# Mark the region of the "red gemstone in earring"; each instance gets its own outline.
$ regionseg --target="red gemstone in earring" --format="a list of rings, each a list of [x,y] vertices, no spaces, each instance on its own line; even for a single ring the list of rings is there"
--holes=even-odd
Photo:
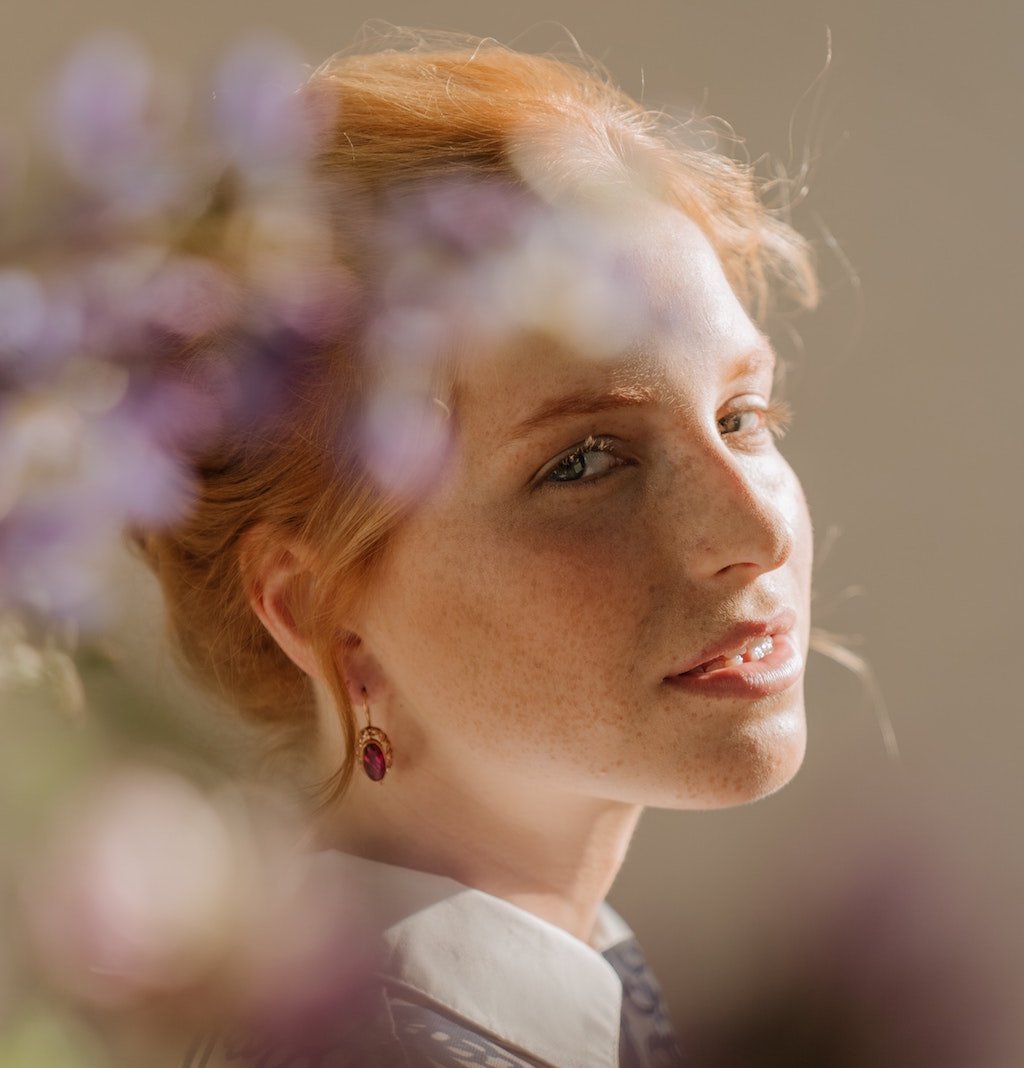
[[[365,773],[371,780],[376,782],[382,780],[386,773],[387,765],[385,754],[381,747],[375,742],[369,742],[362,748],[362,763]]]

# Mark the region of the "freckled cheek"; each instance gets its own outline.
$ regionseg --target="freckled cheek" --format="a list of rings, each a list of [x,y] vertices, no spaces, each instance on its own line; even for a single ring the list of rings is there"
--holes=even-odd
[[[532,687],[547,693],[555,683],[606,688],[608,677],[632,661],[637,621],[644,613],[644,589],[631,562],[642,549],[613,530],[584,532],[559,530],[478,530],[460,539],[458,549],[436,554],[434,568],[409,581],[402,630],[420,647],[416,658],[430,675],[455,669],[479,700],[484,692],[525,695]],[[394,609],[403,612],[400,595]]]
[[[565,522],[510,532],[501,542],[509,547],[504,555],[501,583],[510,600],[519,600],[524,613],[527,633],[534,630],[557,631],[572,637],[577,647],[606,643],[615,635],[624,635],[644,611],[644,599],[650,595],[641,578],[654,548],[632,517],[617,513],[578,523]]]

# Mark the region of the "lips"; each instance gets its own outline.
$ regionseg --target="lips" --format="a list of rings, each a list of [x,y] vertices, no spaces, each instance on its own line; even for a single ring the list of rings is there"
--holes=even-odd
[[[796,621],[796,613],[791,609],[784,609],[769,619],[748,621],[737,624],[716,642],[699,653],[693,660],[672,672],[667,678],[697,673],[702,674],[727,665],[715,663],[720,660],[728,661],[738,656],[746,660],[762,660],[771,650],[762,651],[759,656],[750,656],[760,639],[771,637],[773,645],[779,637],[790,633]]]
[[[788,690],[801,679],[803,671],[803,656],[791,633],[796,621],[795,612],[786,610],[767,620],[749,621],[736,625],[715,643],[702,651],[678,671],[664,678],[664,682],[673,688],[702,695],[751,699],[770,696]]]

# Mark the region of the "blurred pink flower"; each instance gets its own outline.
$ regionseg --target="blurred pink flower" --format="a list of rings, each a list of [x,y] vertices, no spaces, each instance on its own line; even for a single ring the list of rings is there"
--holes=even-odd
[[[239,1019],[264,1034],[286,1040],[331,1030],[340,1007],[366,980],[375,958],[362,910],[339,880],[318,878],[301,848],[303,830],[297,814],[276,799],[237,791],[209,795],[171,771],[139,766],[120,768],[68,798],[47,839],[23,875],[21,900],[30,947],[47,980],[85,1006],[108,1010],[175,1005],[197,1026]]]
[[[154,991],[179,988],[197,980],[222,953],[235,921],[236,897],[231,836],[222,819],[196,788],[174,775],[154,769],[122,770],[88,795],[69,804],[44,854],[26,879],[24,901],[31,938],[43,967],[57,984],[93,1005],[110,1006],[125,1004]]]

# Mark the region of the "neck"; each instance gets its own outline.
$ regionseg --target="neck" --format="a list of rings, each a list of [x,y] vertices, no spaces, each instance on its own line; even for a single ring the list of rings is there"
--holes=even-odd
[[[316,828],[320,844],[379,861],[443,875],[508,901],[584,940],[589,941],[599,909],[620,868],[641,811],[640,806],[583,798],[570,793],[532,789],[524,796],[489,780],[486,784],[432,775],[422,767],[391,775],[377,785],[358,773],[345,799],[322,816]]]

